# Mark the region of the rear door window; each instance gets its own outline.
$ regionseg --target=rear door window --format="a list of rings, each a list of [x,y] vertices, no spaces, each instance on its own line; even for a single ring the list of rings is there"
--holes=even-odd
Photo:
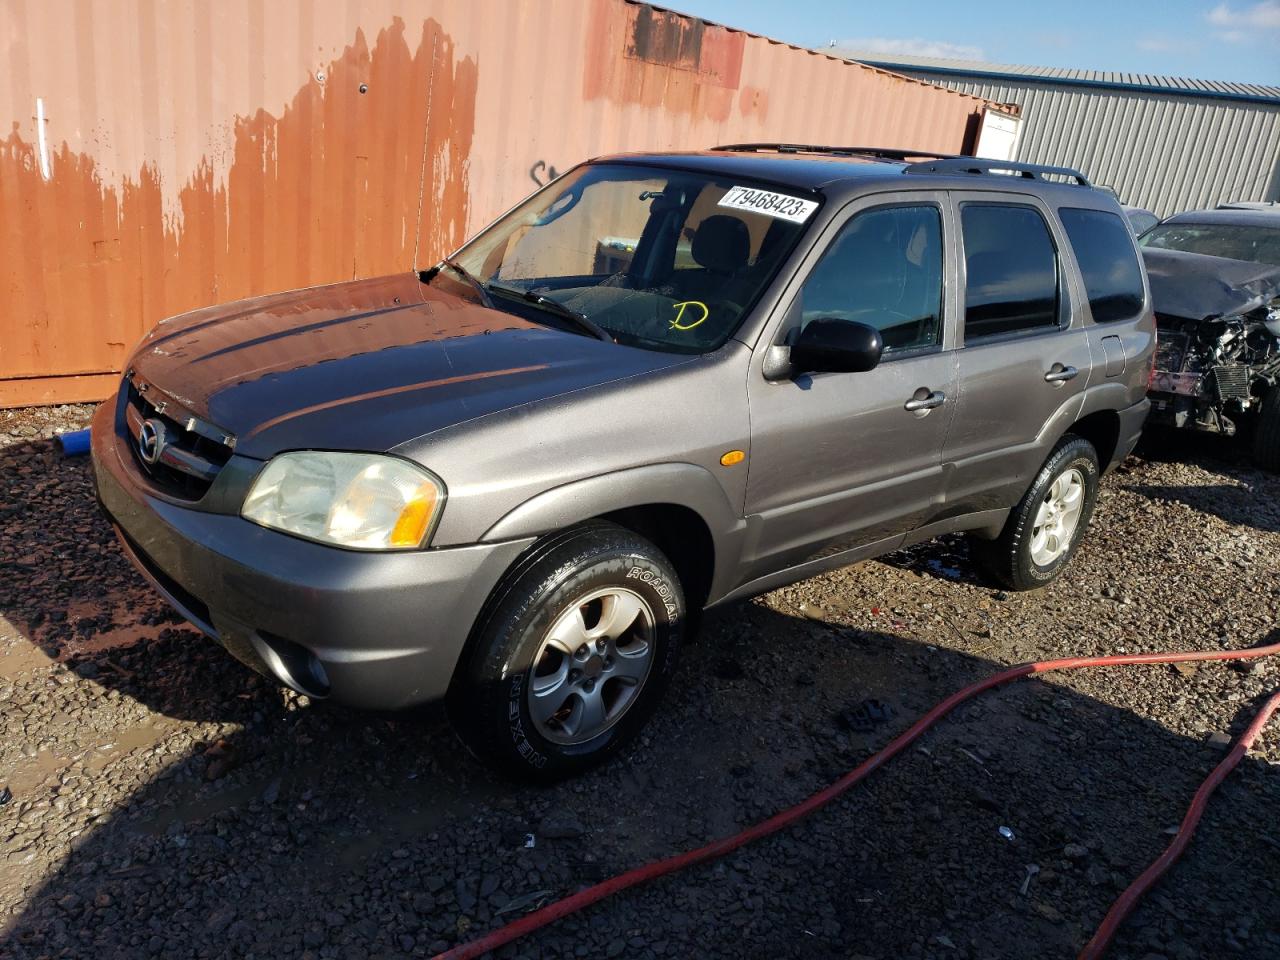
[[[1142,311],[1144,299],[1144,290],[1141,270],[1129,231],[1119,216],[1105,211],[1071,208],[1061,208],[1059,213],[1081,271],[1094,321],[1104,323],[1130,319]]]
[[[1057,327],[1059,323],[1059,271],[1057,251],[1044,218],[1033,207],[990,203],[966,203],[961,205],[961,221],[966,265],[965,330],[966,341],[1027,331]]]

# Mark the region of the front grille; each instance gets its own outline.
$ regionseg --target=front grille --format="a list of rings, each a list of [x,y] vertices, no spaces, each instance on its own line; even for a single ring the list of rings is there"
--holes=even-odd
[[[136,563],[146,575],[153,579],[159,588],[179,611],[205,633],[216,636],[208,606],[167,575],[155,562],[127,533],[117,527],[116,532]]]
[[[176,403],[139,378],[131,375],[128,380],[125,410],[125,420],[132,441],[130,445],[135,463],[163,492],[180,499],[196,501],[202,498],[233,453],[234,438],[180,409]],[[155,453],[147,459],[143,455],[143,447]],[[144,432],[149,435],[144,443]]]

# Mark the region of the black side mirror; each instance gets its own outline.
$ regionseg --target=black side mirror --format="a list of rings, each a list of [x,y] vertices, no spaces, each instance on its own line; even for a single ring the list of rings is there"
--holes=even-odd
[[[790,350],[790,357],[793,373],[846,372],[864,372],[875,368],[882,358],[883,343],[879,330],[864,323],[831,317],[815,318],[804,326]]]

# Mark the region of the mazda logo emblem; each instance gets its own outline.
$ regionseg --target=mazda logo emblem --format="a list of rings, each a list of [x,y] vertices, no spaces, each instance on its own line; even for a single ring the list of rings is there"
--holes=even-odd
[[[143,421],[138,438],[138,451],[141,458],[148,465],[155,465],[160,459],[166,444],[165,429],[162,422],[152,419]]]

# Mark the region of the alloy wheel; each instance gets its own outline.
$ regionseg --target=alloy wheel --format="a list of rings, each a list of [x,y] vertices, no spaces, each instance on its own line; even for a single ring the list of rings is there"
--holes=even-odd
[[[1047,491],[1037,511],[1033,527],[1030,549],[1032,559],[1038,567],[1047,567],[1064,555],[1070,547],[1077,529],[1085,500],[1085,476],[1078,468],[1072,468],[1057,477]]]
[[[635,701],[650,672],[655,646],[655,619],[649,604],[640,595],[623,587],[610,587],[592,592],[573,603],[560,614],[544,636],[530,671],[527,699],[530,716],[540,735],[557,744],[572,745],[586,742],[613,726]]]

